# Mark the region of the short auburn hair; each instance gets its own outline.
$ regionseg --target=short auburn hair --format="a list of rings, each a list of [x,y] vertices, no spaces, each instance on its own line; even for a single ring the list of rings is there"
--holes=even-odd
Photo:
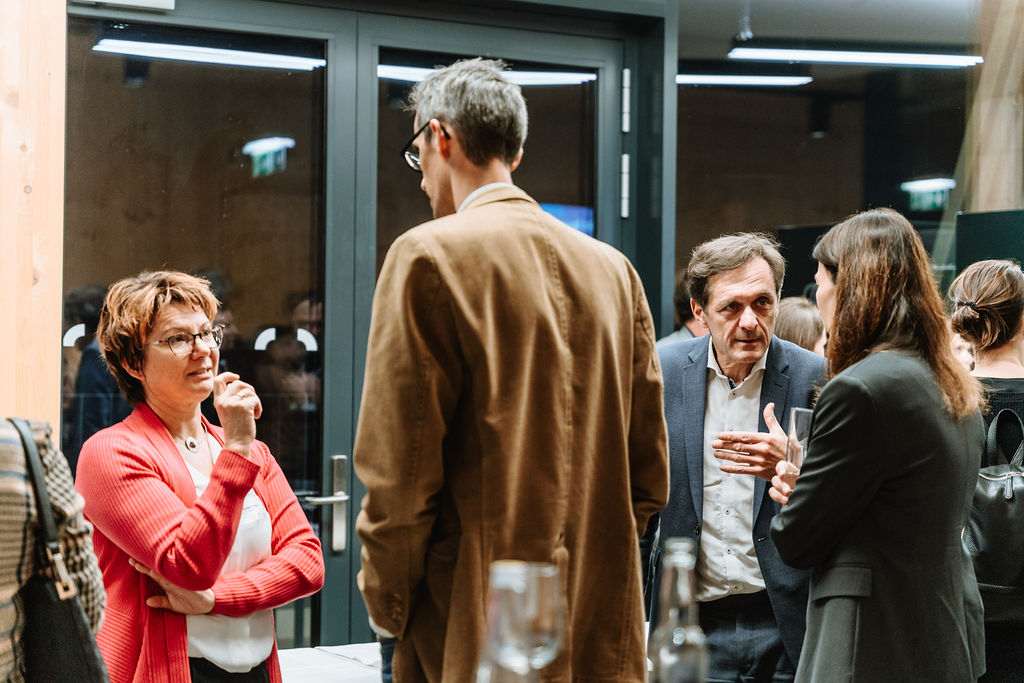
[[[108,368],[115,378],[121,391],[131,406],[145,401],[145,393],[141,382],[130,374],[125,366],[136,371],[142,371],[145,354],[145,341],[153,329],[156,321],[165,306],[178,303],[193,306],[203,311],[212,322],[218,309],[218,301],[211,291],[209,280],[177,271],[144,271],[138,275],[120,280],[110,286],[103,305],[96,334]]]

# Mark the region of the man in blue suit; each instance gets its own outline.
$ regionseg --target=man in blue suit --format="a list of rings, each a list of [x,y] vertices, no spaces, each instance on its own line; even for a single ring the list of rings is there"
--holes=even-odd
[[[778,461],[785,458],[787,423],[791,407],[809,407],[824,378],[824,358],[772,336],[785,265],[776,243],[764,234],[739,234],[720,237],[696,247],[686,274],[694,316],[708,328],[710,336],[668,344],[660,349],[670,450],[671,488],[668,505],[648,528],[647,544],[683,535],[697,541],[696,588],[701,625],[708,637],[711,682],[792,681],[804,634],[808,575],[783,564],[769,536],[770,523],[780,507],[765,493]],[[660,581],[660,547],[655,547],[650,565],[651,629],[657,625]]]

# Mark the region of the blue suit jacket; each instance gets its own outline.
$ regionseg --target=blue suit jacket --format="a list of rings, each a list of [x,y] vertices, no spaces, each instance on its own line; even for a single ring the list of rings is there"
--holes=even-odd
[[[703,502],[703,423],[705,411],[709,338],[705,337],[665,345],[659,352],[664,382],[666,420],[669,434],[671,491],[668,504],[660,514],[660,540],[681,536],[689,537],[700,543]],[[753,504],[754,515],[753,540],[761,571],[788,656],[796,667],[805,631],[808,572],[785,566],[769,536],[771,520],[781,507],[767,495],[768,482],[756,477]],[[761,392],[758,431],[768,431],[761,412],[767,403],[775,402],[775,415],[787,430],[791,407],[810,407],[816,390],[824,384],[824,359],[791,343],[773,337],[769,347]],[[660,546],[653,550],[649,568],[648,595],[650,600],[652,630],[657,623],[660,580]],[[648,548],[652,542],[659,520],[652,520],[645,538]]]

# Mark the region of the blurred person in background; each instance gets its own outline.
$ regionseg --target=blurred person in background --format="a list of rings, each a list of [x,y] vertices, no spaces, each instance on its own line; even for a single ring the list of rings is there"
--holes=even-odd
[[[690,302],[690,297],[686,282],[686,267],[677,271],[673,293],[675,325],[675,330],[658,340],[656,345],[659,350],[665,345],[674,342],[703,336],[709,332],[700,320],[694,317]]]
[[[784,506],[772,523],[771,534],[782,560],[791,566],[811,569],[806,636],[796,681],[898,681],[902,682],[973,681],[984,672],[982,605],[972,564],[960,541],[970,511],[984,437],[979,411],[980,387],[953,354],[944,306],[932,276],[930,260],[916,230],[902,215],[890,209],[874,209],[854,216],[833,227],[815,246],[818,307],[829,331],[827,358],[832,378],[821,391],[814,409],[807,449],[800,469],[791,462],[778,463],[770,496]]]
[[[970,342],[963,338],[960,334],[952,333],[951,343],[954,354],[957,358],[969,371],[973,371],[975,367],[974,349]]]
[[[781,339],[790,341],[807,350],[823,356],[825,347],[826,337],[824,324],[815,304],[804,297],[785,297],[780,300],[775,329],[775,334]]]
[[[68,296],[68,318],[82,324],[83,335],[76,340],[75,347],[80,350],[78,362],[74,367],[70,385],[71,391],[67,399],[62,421],[63,437],[63,451],[74,476],[80,450],[85,441],[95,433],[127,417],[131,409],[120,392],[114,379],[106,368],[96,335],[102,305],[107,291],[105,286],[96,284],[76,287]]]
[[[320,590],[324,572],[320,545],[281,470],[268,448],[254,437],[262,403],[250,385],[231,372],[217,374],[221,329],[213,324],[218,305],[205,280],[175,271],[156,271],[124,279],[110,286],[97,332],[107,365],[134,411],[125,420],[94,435],[82,448],[76,484],[85,501],[85,518],[96,526],[95,545],[110,601],[105,620],[97,638],[113,683],[164,681],[175,683],[280,681],[272,609]],[[200,404],[212,392],[221,427],[214,426],[201,415]]]

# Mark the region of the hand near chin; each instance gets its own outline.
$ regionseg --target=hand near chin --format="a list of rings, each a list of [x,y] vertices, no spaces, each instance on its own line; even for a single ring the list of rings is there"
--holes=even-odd
[[[722,463],[719,468],[724,472],[734,474],[748,474],[759,477],[770,482],[775,474],[777,463],[786,459],[787,438],[774,414],[774,403],[768,403],[762,412],[769,432],[721,432],[711,445],[716,458],[736,464]]]
[[[146,605],[152,608],[165,609],[182,614],[208,614],[213,608],[216,601],[212,590],[193,591],[182,588],[162,577],[152,570],[133,559],[129,559],[130,565],[140,573],[150,578],[158,584],[165,594],[149,596],[146,600]]]
[[[253,387],[249,384],[240,380],[239,375],[229,372],[223,372],[214,379],[214,405],[225,433],[225,448],[247,455],[256,434],[255,421],[262,415],[262,404]]]

